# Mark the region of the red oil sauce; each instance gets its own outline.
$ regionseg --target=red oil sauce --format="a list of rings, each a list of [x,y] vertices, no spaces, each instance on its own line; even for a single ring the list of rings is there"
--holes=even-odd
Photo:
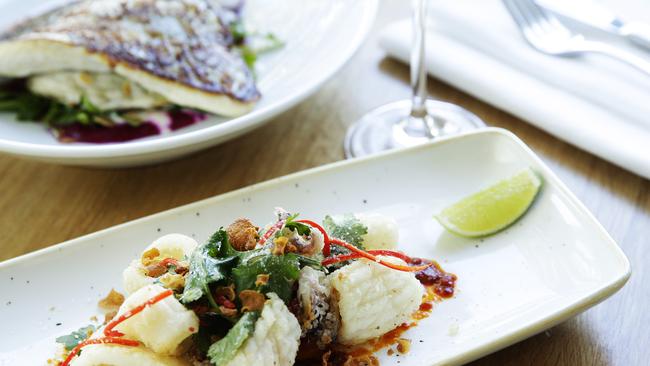
[[[416,277],[424,286],[431,287],[435,294],[443,298],[451,298],[454,294],[455,284],[457,279],[456,275],[444,271],[437,262],[425,259],[417,258],[413,258],[410,264],[419,265],[431,263],[434,264],[422,271],[416,273]]]
[[[346,347],[341,345],[337,345],[323,355],[321,362],[307,363],[297,363],[300,365],[314,364],[331,366],[354,365],[380,365],[373,353],[385,348],[397,344],[400,339],[402,334],[410,328],[416,325],[416,323],[405,324],[405,323],[377,338],[368,341],[358,346],[352,347]]]
[[[416,323],[412,323],[408,324],[405,323],[377,338],[367,342],[366,344],[369,349],[371,353],[373,353],[383,348],[396,344],[399,339],[400,339],[402,334],[410,328],[416,325]],[[355,355],[355,351],[353,351],[349,354]]]
[[[165,126],[149,121],[136,126],[125,123],[108,127],[93,125],[85,125],[78,123],[71,124],[66,126],[56,127],[57,136],[60,141],[66,142],[107,143],[115,143],[124,142],[160,134],[166,130],[174,131],[194,124],[202,121],[206,119],[207,115],[201,112],[183,109],[171,110],[167,112],[169,119],[169,125]]]

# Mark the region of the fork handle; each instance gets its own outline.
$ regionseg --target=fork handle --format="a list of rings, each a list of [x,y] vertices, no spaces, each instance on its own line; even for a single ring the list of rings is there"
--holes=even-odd
[[[645,59],[632,54],[615,47],[600,43],[595,43],[590,46],[588,51],[591,51],[612,57],[628,64],[629,65],[634,67],[640,71],[645,73],[646,75],[650,76],[650,62]]]

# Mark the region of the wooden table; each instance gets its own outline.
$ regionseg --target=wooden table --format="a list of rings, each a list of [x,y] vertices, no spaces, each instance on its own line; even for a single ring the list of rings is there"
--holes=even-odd
[[[386,57],[377,44],[377,32],[390,22],[409,15],[408,1],[391,0],[383,2],[373,31],[363,47],[347,65],[317,93],[299,106],[281,115],[266,126],[235,140],[178,161],[149,167],[118,170],[105,170],[62,167],[0,155],[0,261],[137,218],[293,172],[343,159],[342,142],[347,127],[365,112],[384,103],[409,97],[408,67]],[[596,216],[623,249],[632,263],[633,275],[624,289],[608,300],[576,318],[518,344],[477,361],[474,365],[650,365],[650,276],[643,266],[650,250],[645,247],[650,236],[650,182],[565,143],[530,125],[436,80],[430,80],[429,91],[433,97],[458,104],[474,112],[490,125],[509,129],[531,146],[559,175]],[[266,153],[267,146],[282,144],[287,151],[281,156]]]

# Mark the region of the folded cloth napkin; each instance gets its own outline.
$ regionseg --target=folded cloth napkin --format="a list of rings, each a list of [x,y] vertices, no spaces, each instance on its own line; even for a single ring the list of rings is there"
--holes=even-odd
[[[570,58],[549,56],[536,51],[525,42],[500,0],[455,0],[449,1],[431,2],[426,49],[426,64],[428,72],[440,79],[472,95],[525,120],[550,133],[600,157],[650,179],[650,77],[620,62],[598,55]],[[410,53],[412,24],[409,18],[389,25],[381,34],[380,45],[392,56],[408,63]],[[633,0],[626,0],[628,13],[639,4],[630,4]],[[650,61],[650,53],[636,52]]]

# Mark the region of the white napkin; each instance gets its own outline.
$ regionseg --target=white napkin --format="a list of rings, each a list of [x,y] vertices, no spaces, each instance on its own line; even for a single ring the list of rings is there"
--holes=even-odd
[[[645,177],[650,179],[650,76],[645,75],[626,65],[599,55],[593,55],[577,58],[564,58],[545,55],[534,50],[525,42],[500,0],[454,0],[430,3],[430,29],[427,35],[427,70],[434,76],[474,96],[513,114],[581,148]],[[391,55],[408,63],[412,26],[409,18],[389,26],[380,36],[380,45]],[[628,13],[636,4],[626,0]],[[636,52],[650,61],[650,53]]]

